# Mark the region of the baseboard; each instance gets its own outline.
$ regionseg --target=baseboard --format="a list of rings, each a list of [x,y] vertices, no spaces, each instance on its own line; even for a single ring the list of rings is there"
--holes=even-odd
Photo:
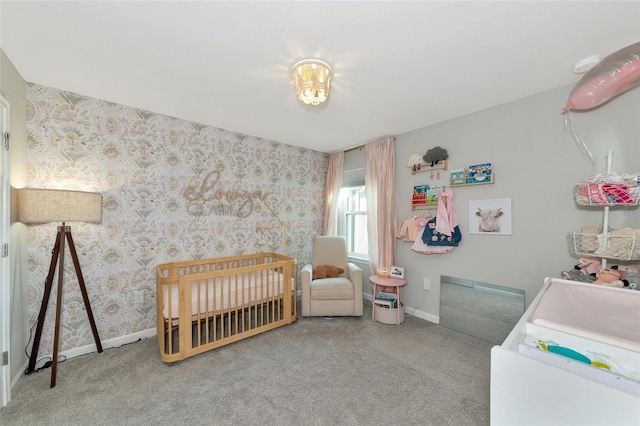
[[[432,322],[436,324],[439,324],[439,316],[438,316],[412,308],[411,308],[407,306],[405,308],[405,313],[408,315],[414,316],[430,322]]]
[[[13,389],[13,388],[20,378],[23,377],[24,374],[23,373],[19,373],[12,379],[11,384],[11,389]],[[28,363],[29,363],[28,359],[27,359],[19,371],[20,372],[25,372],[28,367]]]
[[[156,336],[158,331],[155,327],[150,329],[144,330],[127,335],[107,340],[101,341],[102,348],[105,349],[115,348],[144,339]],[[62,351],[58,355],[68,359],[84,355],[98,351],[95,342],[91,344]],[[51,358],[52,354],[43,355]]]
[[[144,339],[157,336],[157,328],[153,328],[107,340],[101,341],[102,348],[105,349],[116,348],[128,344]],[[97,352],[97,348],[94,342],[93,344],[88,345],[59,352],[57,356],[69,359],[91,353]],[[25,374],[20,373],[13,378],[10,385],[12,389]],[[52,358],[52,352],[41,356],[39,359],[41,360],[40,364],[44,364],[44,358]],[[29,362],[28,358],[19,371],[23,372],[27,370]],[[36,369],[42,365],[36,364]]]
[[[414,316],[421,319],[432,322],[439,325],[439,317],[432,314],[415,309],[405,305],[405,314],[407,315]],[[372,295],[364,293],[362,297],[370,302],[372,301]]]

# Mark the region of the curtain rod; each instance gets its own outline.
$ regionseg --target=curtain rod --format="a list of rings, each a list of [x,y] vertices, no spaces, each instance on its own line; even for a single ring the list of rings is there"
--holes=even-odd
[[[388,138],[392,138],[395,141],[396,138],[393,136],[387,136],[387,137],[380,139],[373,140],[369,142],[365,143],[361,145],[350,148],[343,151],[345,153],[352,151],[357,150],[364,148],[367,144],[377,142],[384,140]]]
[[[365,147],[365,145],[361,145],[345,150],[344,149],[344,153],[346,153],[352,151],[361,149]]]

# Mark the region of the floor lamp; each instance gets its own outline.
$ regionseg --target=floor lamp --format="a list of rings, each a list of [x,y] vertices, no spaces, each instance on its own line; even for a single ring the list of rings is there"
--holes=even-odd
[[[19,189],[18,194],[18,221],[25,223],[39,223],[62,222],[62,225],[57,227],[57,233],[55,245],[52,251],[52,257],[48,274],[45,282],[44,293],[37,323],[36,331],[26,374],[31,374],[35,369],[46,312],[53,284],[56,267],[58,271],[58,280],[54,339],[52,361],[51,389],[55,386],[57,366],[63,287],[65,244],[68,244],[70,254],[72,258],[86,310],[98,352],[102,352],[102,347],[94,319],[72,236],[70,226],[66,226],[64,222],[80,222],[97,223],[101,222],[102,212],[102,196],[98,193],[64,190],[36,189]]]

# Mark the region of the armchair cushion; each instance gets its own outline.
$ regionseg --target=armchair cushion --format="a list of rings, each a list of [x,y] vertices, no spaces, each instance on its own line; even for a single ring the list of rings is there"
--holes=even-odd
[[[337,266],[331,265],[319,265],[314,268],[312,278],[313,280],[320,279],[329,278],[333,278],[337,277],[341,274],[344,273],[344,269]]]
[[[354,287],[351,281],[345,277],[337,277],[335,278],[328,278],[316,280],[313,280],[311,287],[311,298],[314,300],[354,300]]]

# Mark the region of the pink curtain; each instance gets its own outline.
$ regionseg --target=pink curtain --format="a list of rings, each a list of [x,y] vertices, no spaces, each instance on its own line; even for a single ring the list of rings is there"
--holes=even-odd
[[[365,145],[365,185],[367,208],[367,226],[369,250],[369,264],[371,273],[376,274],[379,266],[387,268],[395,263],[395,255],[396,243],[395,234],[397,217],[395,187],[395,138],[388,138]]]
[[[337,208],[342,181],[344,158],[344,152],[339,152],[330,155],[326,181],[326,187],[325,191],[326,197],[325,201],[324,222],[324,235],[336,235],[337,229]]]

